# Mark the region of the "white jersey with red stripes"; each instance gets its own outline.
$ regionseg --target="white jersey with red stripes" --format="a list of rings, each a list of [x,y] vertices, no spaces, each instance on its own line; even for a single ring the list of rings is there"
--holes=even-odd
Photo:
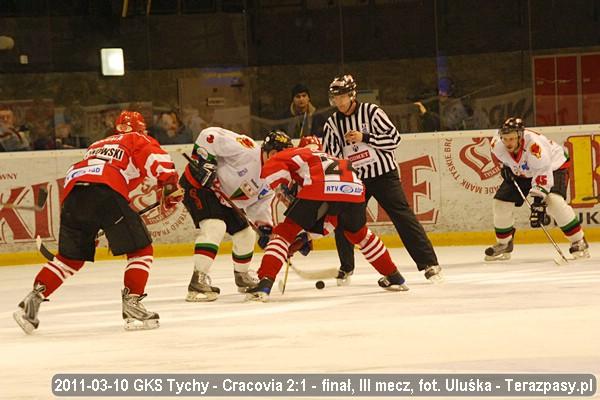
[[[129,193],[142,183],[151,186],[163,186],[167,183],[177,184],[178,175],[171,157],[160,145],[155,139],[144,134],[132,132],[124,134],[118,134],[98,141],[89,146],[83,160],[72,165],[66,175],[62,200],[68,195],[77,182],[85,182],[105,184],[121,194],[125,198],[129,200]]]
[[[506,166],[517,176],[532,178],[532,186],[537,186],[547,193],[549,193],[554,184],[553,171],[568,167],[567,162],[569,159],[563,147],[542,135],[531,130],[525,129],[519,150],[517,154],[508,151],[498,133],[491,141],[492,152],[495,157]]]
[[[216,179],[213,185],[247,213],[248,217],[253,221],[272,225],[271,204],[274,194],[261,177],[261,149],[250,137],[225,129],[217,127],[210,127],[201,131],[195,143],[192,158],[199,159],[216,164]],[[192,184],[196,181],[190,176],[189,165],[186,169],[186,177]],[[222,203],[229,207],[228,203]]]
[[[352,167],[350,161],[336,158],[325,153],[305,148],[290,148],[277,153],[264,164],[261,175],[273,190],[282,185],[288,185],[293,181],[299,184],[297,198],[311,200],[359,203],[365,201],[365,190],[363,184]]]

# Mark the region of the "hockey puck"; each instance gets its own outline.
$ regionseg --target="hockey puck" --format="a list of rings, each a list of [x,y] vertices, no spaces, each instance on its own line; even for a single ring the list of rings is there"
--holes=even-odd
[[[315,287],[318,289],[322,289],[326,286],[325,285],[324,281],[320,280],[315,283]]]

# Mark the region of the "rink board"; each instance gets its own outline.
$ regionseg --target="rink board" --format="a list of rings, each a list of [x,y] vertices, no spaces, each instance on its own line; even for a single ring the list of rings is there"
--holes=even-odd
[[[492,199],[501,182],[499,170],[491,158],[489,142],[494,130],[427,133],[405,135],[396,153],[402,184],[410,204],[435,245],[469,244],[483,244],[493,240]],[[10,153],[0,154],[0,202],[12,202],[22,205],[33,205],[41,187],[49,191],[47,207],[39,212],[0,208],[0,265],[40,261],[35,251],[35,236],[40,235],[50,248],[56,248],[59,224],[59,199],[66,169],[82,157],[83,150]],[[600,125],[595,125],[538,128],[534,130],[565,146],[571,157],[570,180],[568,200],[580,216],[589,239],[600,240],[600,210],[597,199],[584,201],[585,197],[598,195],[600,174]],[[184,207],[178,206],[175,210],[156,209],[146,214],[144,218],[156,244],[157,255],[180,255],[191,254],[191,245],[197,233]],[[378,205],[374,199],[368,204],[368,220],[372,228],[383,236],[391,247],[401,244],[385,212]],[[519,233],[518,240],[524,242],[544,242],[543,232],[528,229],[528,210],[523,207],[515,213]],[[140,186],[132,195],[132,203],[135,208],[140,209],[158,200],[158,193]],[[192,145],[166,146],[180,171],[186,165],[182,153],[191,151]],[[324,249],[334,247],[332,239],[324,239],[316,247]],[[555,226],[552,231],[556,240],[562,240],[560,232]],[[224,242],[221,251],[230,251],[230,245]],[[105,258],[106,250],[99,249],[99,258]]]

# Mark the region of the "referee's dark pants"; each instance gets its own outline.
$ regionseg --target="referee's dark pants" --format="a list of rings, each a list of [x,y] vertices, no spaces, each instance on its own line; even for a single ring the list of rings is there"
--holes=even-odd
[[[399,179],[398,171],[394,170],[374,178],[363,179],[366,189],[366,202],[373,196],[391,219],[404,245],[420,271],[424,270],[429,266],[438,265],[437,257],[430,241],[407,201]],[[340,229],[335,229],[336,244],[342,270],[347,272],[353,271],[355,266],[354,255],[354,247],[345,237]]]

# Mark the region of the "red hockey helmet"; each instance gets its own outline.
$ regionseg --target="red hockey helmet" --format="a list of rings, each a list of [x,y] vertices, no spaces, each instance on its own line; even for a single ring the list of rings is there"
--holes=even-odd
[[[313,150],[317,150],[321,151],[322,149],[322,144],[320,140],[317,136],[311,135],[309,136],[303,136],[300,140],[298,147],[302,148],[303,147],[308,147]]]
[[[121,133],[136,132],[146,134],[146,125],[143,116],[139,112],[124,110],[120,114],[115,121],[115,128],[116,132]]]

